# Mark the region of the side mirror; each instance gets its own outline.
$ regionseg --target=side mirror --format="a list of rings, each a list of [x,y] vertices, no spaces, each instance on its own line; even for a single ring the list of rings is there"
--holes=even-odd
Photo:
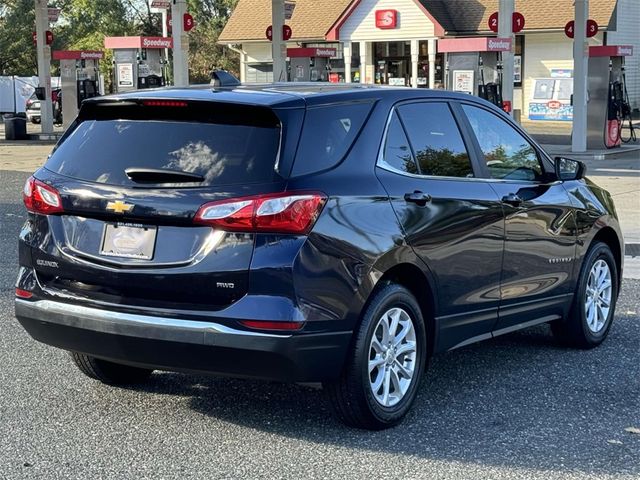
[[[583,162],[576,160],[563,157],[557,157],[554,159],[555,167],[555,172],[558,179],[562,181],[580,180],[586,175],[586,166]]]

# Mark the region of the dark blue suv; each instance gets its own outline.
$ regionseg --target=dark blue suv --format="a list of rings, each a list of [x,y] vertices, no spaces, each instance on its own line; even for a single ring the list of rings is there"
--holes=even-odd
[[[351,425],[378,430],[398,423],[410,408],[430,355],[548,321],[556,337],[583,349],[602,343],[611,325],[621,277],[623,243],[611,196],[585,178],[583,164],[566,158],[550,159],[508,116],[480,99],[442,91],[315,84],[275,84],[271,85],[150,90],[88,100],[45,164],[25,184],[24,199],[29,215],[20,234],[20,270],[16,287],[16,317],[36,340],[70,351],[78,367],[88,376],[112,384],[142,382],[154,369],[264,378],[295,382],[322,382],[340,419]]]

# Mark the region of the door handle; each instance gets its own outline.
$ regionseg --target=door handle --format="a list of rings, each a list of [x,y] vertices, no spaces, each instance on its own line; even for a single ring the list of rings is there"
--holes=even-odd
[[[509,193],[502,198],[502,202],[513,206],[516,207],[521,205],[523,201],[521,197],[520,197],[515,193]]]
[[[409,203],[414,203],[420,206],[424,206],[432,200],[431,195],[416,190],[412,193],[406,193],[404,196],[405,201]]]

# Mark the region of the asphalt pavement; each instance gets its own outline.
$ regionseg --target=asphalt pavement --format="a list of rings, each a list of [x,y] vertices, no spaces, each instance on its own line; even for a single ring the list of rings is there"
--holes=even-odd
[[[0,440],[0,479],[51,478],[105,479],[144,478],[306,478],[545,479],[640,479],[640,435],[632,429],[640,429],[640,280],[625,279],[610,337],[601,347],[590,351],[576,351],[558,346],[545,325],[447,353],[433,359],[412,411],[401,426],[378,433],[346,428],[332,417],[321,390],[314,387],[156,372],[147,385],[137,388],[111,388],[82,376],[65,352],[34,342],[13,318],[13,291],[17,268],[16,238],[25,217],[20,194],[27,173],[0,169]]]

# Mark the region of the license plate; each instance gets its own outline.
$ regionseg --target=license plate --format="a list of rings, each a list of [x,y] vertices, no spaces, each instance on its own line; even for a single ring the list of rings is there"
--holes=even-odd
[[[121,257],[136,259],[149,260],[153,259],[157,231],[157,227],[154,227],[132,224],[116,223],[118,224],[106,224],[100,254],[104,256]]]

